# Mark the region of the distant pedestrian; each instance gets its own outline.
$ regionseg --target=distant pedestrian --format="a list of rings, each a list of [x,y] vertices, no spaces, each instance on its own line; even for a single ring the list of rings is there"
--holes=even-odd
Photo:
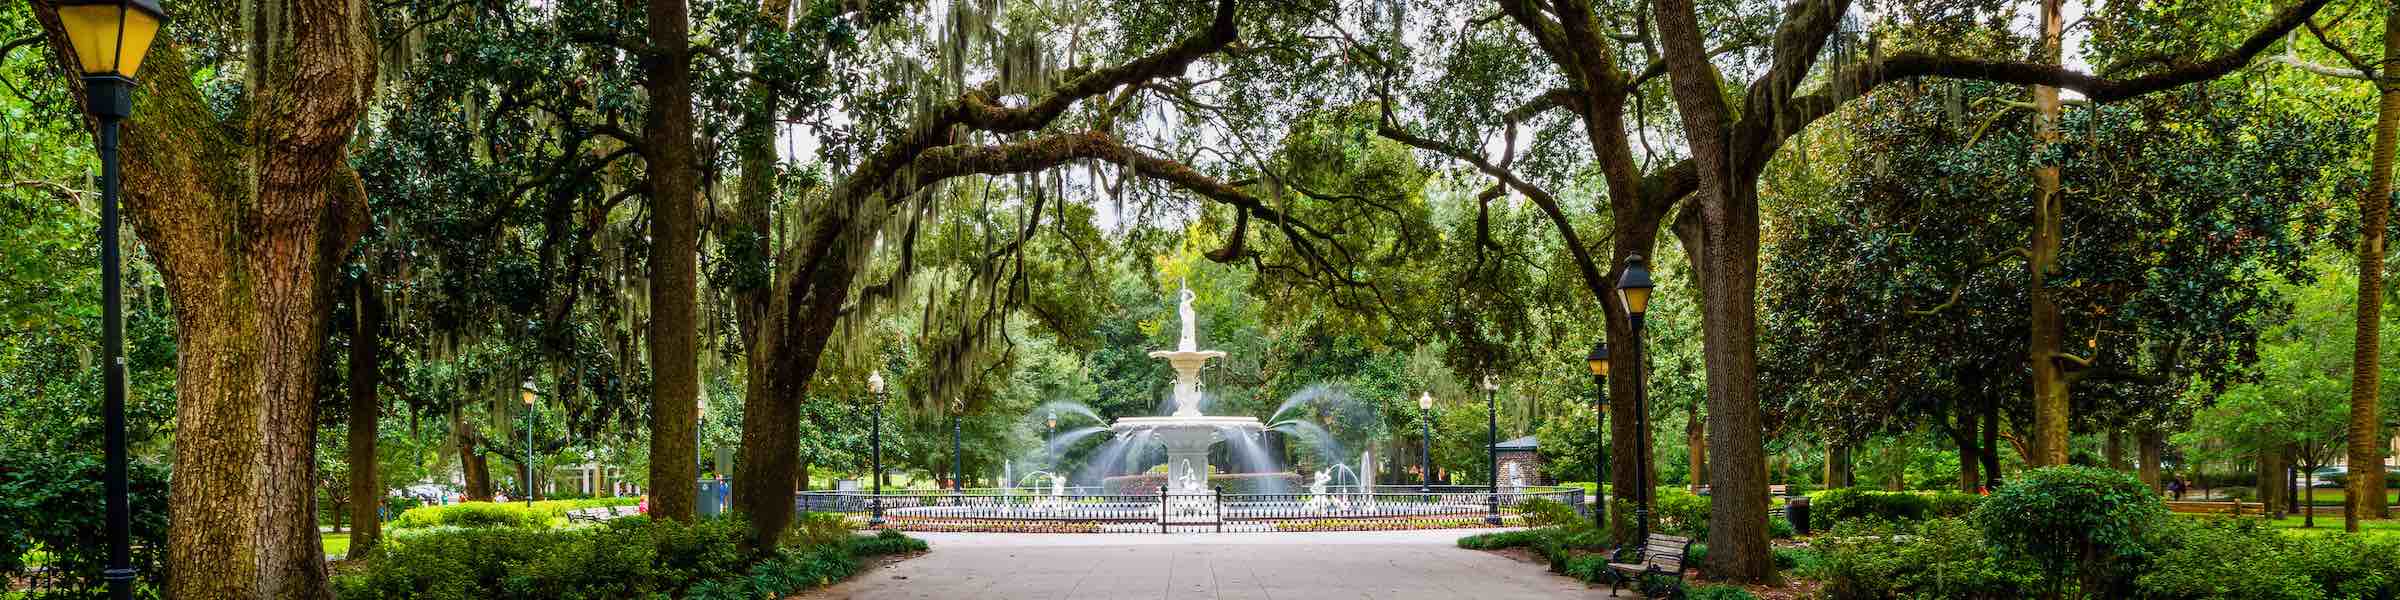
[[[2179,501],[2183,499],[2187,486],[2181,477],[2176,477],[2170,481],[2167,487],[2170,493],[2174,499]]]

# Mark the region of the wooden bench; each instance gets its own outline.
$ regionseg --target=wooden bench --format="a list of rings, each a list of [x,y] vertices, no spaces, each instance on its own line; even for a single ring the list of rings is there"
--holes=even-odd
[[[1671,575],[1680,581],[1683,577],[1683,566],[1692,543],[1690,538],[1653,533],[1646,538],[1639,563],[1608,563],[1608,567],[1620,576],[1612,578],[1611,597],[1616,596],[1619,588],[1629,578],[1634,580],[1636,589],[1640,591],[1639,578],[1654,573]]]
[[[1789,486],[1785,484],[1774,484],[1769,486],[1769,492],[1771,497],[1783,497],[1788,495]]]
[[[630,506],[610,506],[606,507],[596,507],[569,511],[566,516],[570,522],[582,522],[595,523],[622,517],[631,516],[638,513],[638,507]]]
[[[2237,516],[2245,514],[2257,515],[2261,512],[2263,505],[2236,500],[2231,502],[2211,501],[2169,501],[2165,503],[2170,512],[2186,514],[2227,514]]]

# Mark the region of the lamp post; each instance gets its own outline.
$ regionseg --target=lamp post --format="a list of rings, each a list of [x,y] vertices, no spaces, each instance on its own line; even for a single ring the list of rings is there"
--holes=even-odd
[[[59,0],[58,16],[76,53],[88,95],[86,110],[97,120],[96,145],[102,164],[101,248],[103,285],[104,479],[108,563],[103,573],[112,598],[126,600],[132,598],[132,582],[137,572],[130,563],[130,509],[128,499],[125,399],[119,230],[120,161],[117,152],[120,121],[130,115],[133,78],[166,17],[154,0]]]
[[[1487,456],[1490,468],[1488,480],[1487,509],[1485,524],[1498,527],[1501,523],[1498,507],[1498,489],[1499,463],[1497,455],[1496,404],[1496,394],[1498,385],[1493,375],[1487,373],[1480,384],[1487,397]]]
[[[536,387],[530,380],[521,385],[521,396],[525,407],[523,423],[525,448],[523,464],[521,466],[521,492],[525,506],[530,507],[533,495],[533,458],[534,454],[533,439],[533,409],[538,397]]]
[[[1432,444],[1430,412],[1432,401],[1429,391],[1421,393],[1418,403],[1423,430],[1423,435],[1421,447],[1421,462],[1420,493],[1427,493],[1431,491],[1430,484],[1433,471],[1430,459],[1430,448]]]
[[[874,395],[873,417],[871,433],[872,463],[871,483],[873,490],[871,501],[871,516],[868,524],[871,528],[880,527],[884,524],[881,501],[881,486],[883,475],[881,460],[880,427],[883,408],[885,401],[885,385],[879,371],[870,373],[867,384],[870,393]]]
[[[1608,399],[1606,380],[1609,370],[1609,352],[1606,341],[1596,344],[1587,357],[1587,365],[1592,375],[1596,393],[1595,414],[1596,455],[1595,460],[1595,505],[1593,517],[1595,527],[1605,530],[1605,519],[1609,506],[1606,500],[1607,468],[1607,448],[1608,442],[1605,421]]]
[[[1636,387],[1634,414],[1637,440],[1635,444],[1636,516],[1639,539],[1646,540],[1649,532],[1648,511],[1652,493],[1649,480],[1646,402],[1646,346],[1644,338],[1644,313],[1654,285],[1641,256],[1633,254],[1627,258],[1626,267],[1617,285],[1621,301],[1627,312],[1637,369],[1635,373]]]
[[[963,409],[963,402],[953,401],[950,419],[953,446],[952,450],[953,460],[951,475],[951,487],[954,494],[963,492],[963,482],[961,478],[963,471],[963,460],[961,452],[959,414]]]

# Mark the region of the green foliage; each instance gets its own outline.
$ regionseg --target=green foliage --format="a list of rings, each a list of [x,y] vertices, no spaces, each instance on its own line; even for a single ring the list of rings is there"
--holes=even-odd
[[[1538,542],[1540,538],[1551,533],[1543,529],[1525,529],[1520,530],[1497,532],[1472,535],[1460,538],[1457,543],[1461,549],[1488,550],[1530,546]]]
[[[543,527],[563,524],[569,512],[588,508],[630,506],[638,503],[638,498],[602,498],[550,500],[532,502],[529,506],[521,502],[466,502],[444,505],[427,505],[409,509],[388,524],[387,528],[396,530],[435,527],[479,528],[484,527]]]
[[[1528,527],[1572,526],[1589,520],[1564,503],[1544,498],[1526,498],[1518,504],[1517,509]]]
[[[1684,591],[1683,599],[1688,600],[1757,600],[1758,597],[1744,588],[1730,585],[1698,585],[1687,587]]]
[[[445,528],[393,534],[379,556],[335,579],[337,597],[344,599],[470,599],[520,597],[571,599],[629,599],[658,597],[727,598],[775,597],[837,581],[856,572],[859,557],[925,550],[924,542],[889,530],[874,536],[825,536],[804,524],[801,544],[787,545],[755,561],[739,551],[747,525],[738,519],[708,519],[690,525],[631,516],[591,527],[563,529],[510,528]]]
[[[102,459],[97,454],[15,450],[0,444],[0,581],[25,582],[34,598],[63,597],[94,597],[105,594],[102,573],[107,561],[106,546],[94,541],[106,539]],[[166,471],[137,461],[129,470],[132,516],[133,563],[141,573],[140,586],[149,594],[165,581],[165,545],[168,522]],[[32,572],[26,554],[39,550],[44,556],[41,572]]]
[[[1874,519],[1886,521],[1912,521],[1935,517],[1962,517],[1972,512],[1983,500],[1982,496],[1957,492],[1937,492],[1933,493],[1876,491],[1858,488],[1840,488],[1810,494],[1811,519],[1819,529],[1847,521],[1861,519]]]
[[[1787,519],[1780,517],[1770,517],[1768,521],[1768,530],[1771,538],[1778,539],[1788,539],[1797,534],[1793,526]]]
[[[2298,536],[2283,533],[2254,518],[2174,519],[2159,535],[2161,548],[2135,579],[2140,594],[2147,598],[2179,600],[2253,599],[2400,598],[2400,539],[2344,535]]]
[[[1970,600],[1999,600],[2024,598],[2034,589],[2035,574],[1995,556],[1972,524],[1960,519],[1939,518],[1911,524],[1895,524],[1867,521],[1845,523],[1813,539],[1817,554],[1814,560],[1796,555],[1791,558],[1796,573],[1824,581],[1823,593],[1830,600],[1860,600],[1902,598],[1931,598]]]
[[[2096,593],[2115,580],[2121,571],[2147,557],[2152,543],[2148,532],[2167,515],[2161,499],[2131,474],[2113,470],[2078,466],[2060,466],[2029,470],[1986,500],[1972,517],[2001,559],[2026,562],[2059,585],[2071,576],[2085,585],[2085,593]]]
[[[1678,487],[1658,487],[1654,499],[1653,513],[1659,532],[1702,539],[1708,536],[1712,498],[1697,495]]]

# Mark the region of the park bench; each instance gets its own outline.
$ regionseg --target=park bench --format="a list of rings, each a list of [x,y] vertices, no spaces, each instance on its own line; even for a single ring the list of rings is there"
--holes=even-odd
[[[566,516],[572,522],[581,522],[594,523],[632,515],[638,513],[638,508],[631,506],[610,506],[608,507],[596,507],[569,511]]]
[[[1774,484],[1769,486],[1769,493],[1770,497],[1782,497],[1787,495],[1789,490],[1789,486],[1785,484]],[[1705,496],[1710,495],[1710,486],[1706,485],[1701,485],[1693,487],[1695,495]]]
[[[1635,581],[1636,590],[1640,590],[1639,578],[1651,573],[1668,574],[1680,581],[1683,577],[1683,565],[1692,542],[1690,538],[1653,533],[1647,537],[1639,563],[1608,563],[1608,568],[1620,575],[1612,579],[1611,597],[1616,596],[1618,588],[1629,579]]]
[[[2166,505],[2171,512],[2186,514],[2227,514],[2237,516],[2244,514],[2258,514],[2262,509],[2262,505],[2255,503],[2247,503],[2237,500],[2229,502],[2209,501],[2166,501]]]

